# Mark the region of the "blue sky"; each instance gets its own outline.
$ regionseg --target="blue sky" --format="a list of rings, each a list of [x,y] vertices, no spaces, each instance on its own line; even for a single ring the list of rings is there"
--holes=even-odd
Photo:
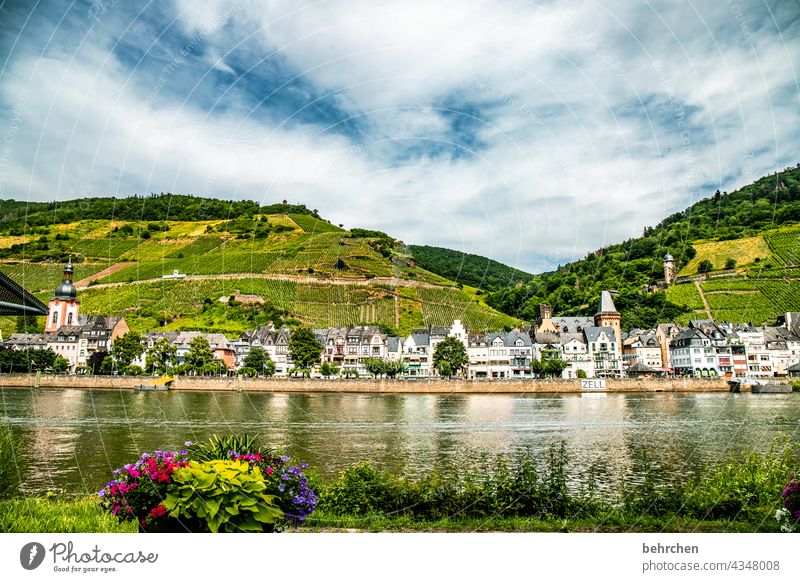
[[[410,1],[346,0],[307,2],[246,0],[148,2],[44,0],[0,3],[0,198],[45,200],[169,191],[269,203],[283,198],[315,208],[336,223],[384,230],[409,243],[440,245],[487,256],[535,273],[581,257],[593,249],[639,235],[643,228],[719,189],[728,190],[800,161],[800,3],[785,2],[523,1]]]

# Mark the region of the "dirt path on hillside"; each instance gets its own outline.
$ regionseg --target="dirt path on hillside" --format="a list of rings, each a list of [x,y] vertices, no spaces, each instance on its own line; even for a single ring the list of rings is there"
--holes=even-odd
[[[251,273],[235,273],[237,274],[213,275],[188,275],[180,280],[190,281],[195,280],[214,280],[265,279],[303,283],[363,286],[389,285],[396,287],[415,287],[442,288],[442,286],[420,281],[413,281],[392,277],[376,277],[372,279],[324,279],[298,275]],[[147,283],[172,280],[176,279],[153,278],[149,279],[137,280],[130,282],[117,282],[92,285],[92,289],[114,287],[131,284]],[[76,288],[83,289],[88,288],[88,281],[98,278],[99,272],[82,280],[75,284]],[[125,263],[126,266],[134,263]],[[104,271],[100,273],[109,274]]]
[[[699,293],[704,305],[707,315],[709,319],[713,319],[713,318],[710,306],[706,298],[699,281],[694,281],[695,285]]]
[[[124,263],[119,263],[111,266],[105,269],[88,276],[74,283],[76,288],[82,288],[87,287],[92,280],[98,280],[115,273],[135,263],[130,262],[126,262]]]
[[[728,294],[749,295],[756,295],[761,292],[757,290],[717,290],[715,291],[703,292],[706,294]]]

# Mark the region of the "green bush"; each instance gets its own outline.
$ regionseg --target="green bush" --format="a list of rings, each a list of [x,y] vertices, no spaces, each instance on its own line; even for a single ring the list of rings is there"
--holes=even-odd
[[[686,496],[687,512],[703,519],[731,519],[753,521],[773,518],[775,510],[782,506],[781,494],[787,482],[800,471],[800,458],[797,444],[787,439],[776,439],[768,452],[763,454],[751,451],[737,454],[731,454],[728,458],[705,469],[702,476],[691,485]]]
[[[199,523],[203,528],[215,533],[221,530],[229,532],[244,531],[257,532],[272,531],[275,524],[283,518],[284,514],[275,504],[276,496],[265,494],[266,484],[260,470],[256,467],[251,470],[249,463],[238,461],[213,460],[204,462],[191,462],[189,466],[178,469],[172,476],[176,486],[166,497],[162,504],[172,518],[188,520],[190,526]]]

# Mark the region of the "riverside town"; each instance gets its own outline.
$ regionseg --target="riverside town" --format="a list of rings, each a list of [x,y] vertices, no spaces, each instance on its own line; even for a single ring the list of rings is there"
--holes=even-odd
[[[294,376],[353,378],[386,377],[411,380],[459,376],[471,380],[522,380],[556,376],[564,379],[680,377],[739,379],[756,382],[776,378],[800,377],[800,312],[786,312],[773,326],[720,322],[709,319],[691,319],[687,326],[666,321],[648,329],[633,329],[623,332],[611,290],[603,290],[594,317],[555,316],[548,305],[539,305],[539,318],[515,329],[472,331],[456,319],[451,325],[416,328],[407,336],[389,335],[376,325],[306,329],[310,343],[296,345],[303,361],[298,362],[291,344],[295,330],[286,326],[262,325],[231,340],[223,334],[198,331],[149,331],[141,334],[130,331],[123,315],[114,313],[90,316],[81,315],[79,295],[73,282],[75,266],[69,261],[50,300],[44,333],[11,333],[2,346],[19,352],[48,351],[53,355],[53,369],[70,374],[168,375],[172,374],[287,377]],[[668,254],[664,259],[665,283],[674,281],[674,259]],[[24,371],[10,364],[3,371]]]

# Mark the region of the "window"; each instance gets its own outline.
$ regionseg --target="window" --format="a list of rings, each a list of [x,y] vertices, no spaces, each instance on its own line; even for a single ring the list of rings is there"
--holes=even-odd
[[[52,314],[52,323],[55,324],[57,323],[58,319],[58,314],[55,310]]]
[[[68,325],[72,324],[73,318],[73,314],[71,313],[70,312],[67,316],[67,323]]]

